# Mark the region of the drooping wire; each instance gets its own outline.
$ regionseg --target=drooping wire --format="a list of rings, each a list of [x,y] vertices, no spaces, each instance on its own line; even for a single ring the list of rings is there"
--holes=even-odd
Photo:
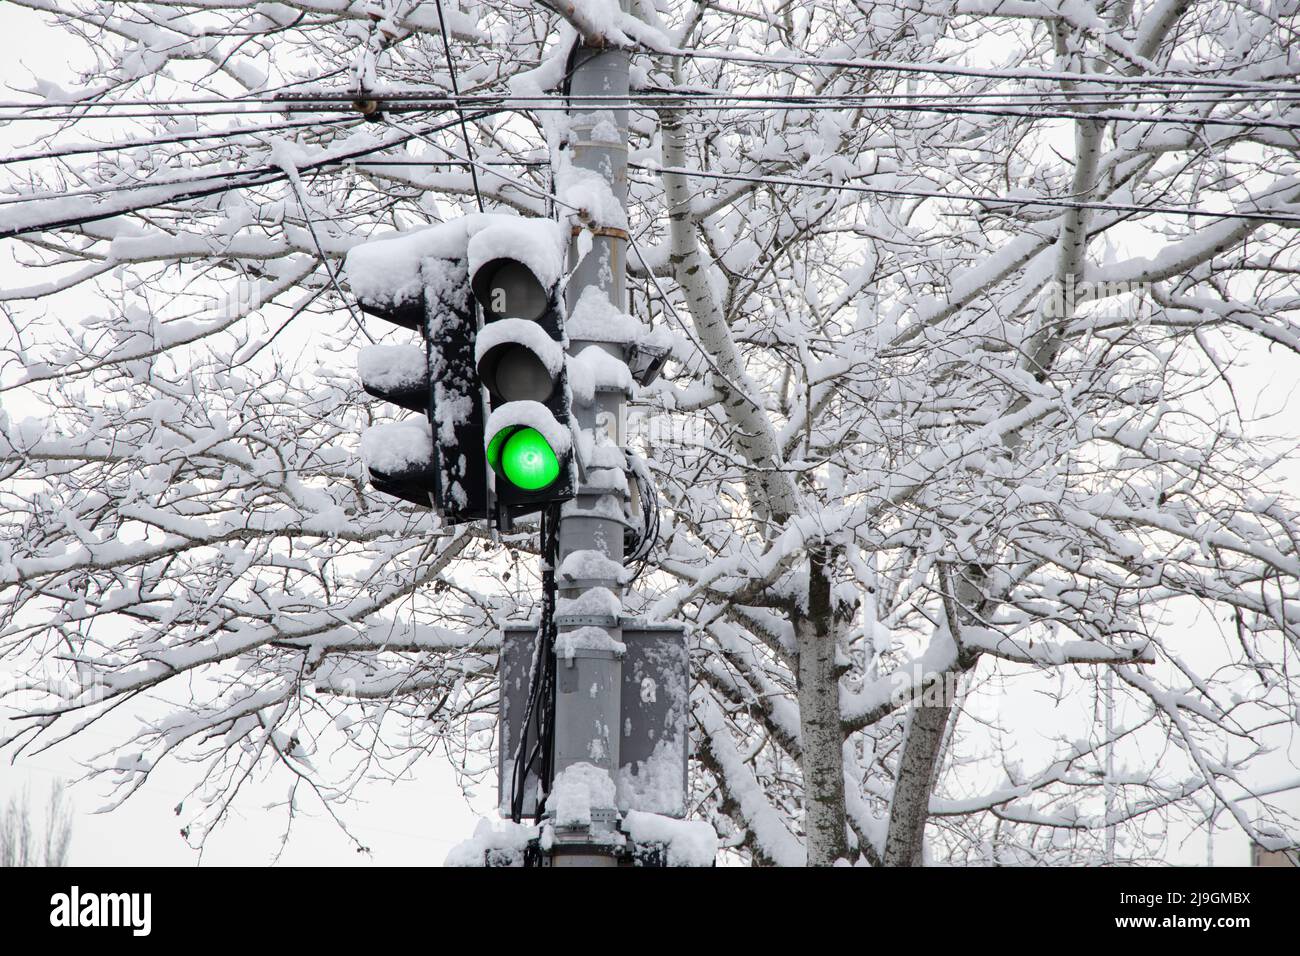
[[[1006,118],[1102,121],[1162,126],[1233,127],[1244,130],[1271,129],[1294,131],[1300,128],[1300,123],[1255,117],[1222,119],[1187,115],[1145,115],[1133,112],[1044,109],[1053,106],[1156,106],[1204,104],[1244,105],[1248,101],[1218,99],[1175,101],[1171,104],[1152,104],[1138,100],[1090,100],[1077,102],[1045,96],[1029,104],[996,101],[985,103],[939,97],[922,97],[909,103],[850,96],[824,100],[798,96],[760,95],[752,97],[721,95],[709,98],[686,95],[669,99],[634,95],[600,100],[611,107],[648,111],[674,111],[691,113],[754,112],[805,112],[854,110]],[[396,97],[383,105],[388,114],[424,109],[423,102],[458,104],[462,100],[494,104],[503,112],[531,113],[568,112],[567,106],[533,102],[528,97],[500,96],[461,98],[440,96],[434,99]],[[1269,104],[1294,104],[1296,100],[1271,98]],[[311,107],[310,112],[329,112],[328,107]]]
[[[558,504],[544,507],[540,517],[539,537],[543,587],[542,604],[531,666],[526,708],[518,731],[519,737],[513,760],[511,786],[511,819],[518,824],[524,814],[529,773],[536,767],[540,792],[534,808],[533,820],[541,819],[545,796],[549,792],[553,778],[556,667],[554,650],[556,634],[555,615],[555,566],[558,561]],[[529,745],[533,715],[537,715],[537,733]]]
[[[637,484],[641,515],[641,528],[638,540],[626,560],[637,563],[636,569],[627,582],[628,586],[636,582],[646,569],[652,552],[658,542],[660,530],[660,514],[656,493],[656,486],[645,461],[639,456],[629,451],[627,455],[633,477]]]
[[[49,151],[25,153],[0,158],[0,165],[60,158],[77,155],[106,153],[127,150],[133,150],[155,146],[240,136],[280,133],[284,130],[325,127],[333,129],[351,124],[355,125],[363,121],[350,117],[330,119],[321,119],[241,129],[235,129],[152,139],[58,148]]]
[[[669,50],[647,50],[642,52],[659,56],[665,55],[693,59],[722,60],[781,67],[799,66],[909,73],[922,75],[1025,80],[1039,80],[1136,86],[1153,85],[1287,92],[1296,91],[1296,84],[1217,78],[1198,78],[1176,75],[1154,75],[1128,76],[1028,69],[1003,69],[889,61],[802,57],[771,57],[734,51],[673,49]]]
[[[250,170],[239,170],[218,174],[224,182],[215,186],[181,192],[136,205],[99,211],[88,215],[62,218],[39,223],[12,226],[0,231],[0,240],[30,233],[83,225],[171,203],[201,198],[240,189],[269,184],[287,178],[285,171],[277,166],[266,166]],[[298,168],[300,172],[342,163],[399,146],[422,135],[435,133],[457,125],[457,120],[427,128],[422,132],[409,130],[406,135],[392,141],[301,164]],[[475,118],[493,115],[494,110],[485,110],[469,116]],[[238,177],[249,177],[245,180],[229,182]],[[142,183],[140,189],[156,188]]]
[[[585,93],[582,99],[643,102],[666,98],[687,101],[712,99],[802,104],[905,100],[964,102],[971,100],[1019,100],[1100,105],[1119,103],[1149,104],[1145,96],[1176,96],[1178,104],[1195,103],[1288,102],[1300,94],[1300,87],[1277,91],[1250,89],[1198,89],[1147,87],[1138,90],[1100,89],[1081,94],[1038,90],[1005,90],[909,92],[886,91],[831,93],[726,92],[714,89],[650,84],[623,94]],[[48,120],[122,108],[155,107],[159,117],[168,115],[172,107],[210,105],[250,104],[275,106],[282,110],[356,110],[357,91],[309,93],[260,97],[185,99],[124,99],[89,102],[0,102],[0,111],[29,115],[34,111],[63,110],[63,114],[39,116]],[[490,93],[450,94],[419,89],[395,88],[368,92],[386,101],[455,103],[549,102],[554,99],[548,94]]]
[[[629,162],[629,168],[652,172],[761,184],[770,184],[916,198],[934,198],[970,201],[989,206],[1038,206],[1147,214],[1164,214],[1213,219],[1234,219],[1278,223],[1300,224],[1300,214],[1253,211],[1219,212],[1191,207],[1180,207],[1048,198],[1026,198],[926,190],[902,189],[845,183],[825,183],[792,177],[713,172],[684,168],[650,166]]]
[[[336,294],[348,311],[353,323],[366,339],[373,345],[376,341],[362,322],[357,310],[341,288],[336,270],[325,253],[316,231],[309,206],[300,183],[297,171],[286,168],[287,179],[297,200],[310,236],[322,265]]]
[[[449,71],[450,81],[453,93],[457,99],[456,110],[460,120],[460,126],[466,151],[466,156],[470,163],[470,174],[478,209],[481,214],[485,210],[478,180],[477,171],[473,164],[473,150],[463,108],[459,102],[460,95],[456,70],[451,53],[445,19],[442,6],[442,0],[436,0],[436,7],[446,63]]]

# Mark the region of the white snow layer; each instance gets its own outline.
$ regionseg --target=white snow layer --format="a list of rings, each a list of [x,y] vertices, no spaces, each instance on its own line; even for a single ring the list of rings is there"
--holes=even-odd
[[[592,464],[587,473],[586,490],[591,491],[599,491],[609,494],[626,495],[628,491],[627,475],[622,468],[596,467]],[[585,461],[594,461],[594,456],[589,456]]]
[[[627,220],[625,211],[603,174],[566,163],[556,171],[556,194],[563,206],[581,211],[590,226],[627,229]]]
[[[638,319],[619,310],[602,290],[594,286],[589,286],[584,290],[566,318],[566,333],[571,341],[596,341],[629,344],[638,340],[644,333],[644,326]]]
[[[564,558],[558,569],[559,578],[575,581],[586,580],[613,580],[621,584],[626,582],[631,573],[621,565],[600,551],[587,549],[574,551]]]
[[[538,836],[538,828],[515,823],[511,821],[480,818],[472,838],[453,847],[444,861],[444,865],[450,867],[482,867],[487,865],[487,856],[491,854],[493,866],[523,866],[523,853],[529,840]]]
[[[427,382],[427,356],[424,348],[417,345],[370,345],[359,349],[357,362],[361,380],[368,385],[386,391],[392,391],[400,388],[422,385]]]
[[[363,303],[385,306],[399,305],[419,295],[423,286],[421,263],[427,257],[464,258],[467,240],[466,224],[470,216],[463,219],[426,227],[366,242],[351,249],[345,259],[344,272],[352,293]]]
[[[695,866],[706,867],[714,864],[717,851],[718,839],[711,826],[706,822],[677,820],[657,814],[633,810],[626,814],[622,828],[636,843],[658,843],[666,846],[668,866]]]
[[[593,37],[601,37],[611,45],[633,45],[632,39],[624,31],[633,19],[630,15],[623,13],[617,0],[566,0],[566,18],[575,25],[584,36]]]
[[[498,432],[507,427],[516,425],[534,428],[541,433],[557,456],[561,457],[569,452],[572,442],[571,432],[559,424],[552,413],[541,403],[529,400],[518,400],[501,406],[490,413],[485,430],[485,447]]]
[[[428,465],[432,455],[432,431],[427,418],[414,416],[398,422],[386,423],[370,427],[362,435],[360,445],[362,459],[369,468],[390,474],[399,472],[411,466]]]
[[[569,360],[569,381],[573,398],[583,404],[591,404],[596,392],[620,391],[629,396],[634,394],[634,382],[626,363],[610,354],[599,345],[590,345]]]
[[[552,339],[540,325],[533,321],[517,318],[504,318],[487,323],[478,333],[475,340],[475,359],[478,363],[488,351],[505,343],[517,343],[526,347],[538,357],[552,377],[558,376],[564,361],[564,353],[559,343]]]
[[[455,440],[455,427],[470,421],[474,408],[474,400],[473,396],[449,392],[441,382],[435,386],[435,419],[438,429],[440,441],[448,445],[453,444]]]
[[[661,814],[680,817],[685,810],[682,752],[685,743],[677,736],[672,739],[659,739],[648,759],[636,762],[635,766],[624,764],[618,770],[617,790],[619,808],[625,810],[631,806]]]
[[[519,217],[500,215],[469,216],[468,266],[471,276],[481,266],[495,259],[508,258],[521,262],[531,270],[545,288],[554,285],[563,273],[567,241],[567,232],[560,223],[549,219]]]
[[[553,812],[555,825],[561,827],[585,827],[590,825],[592,808],[614,808],[616,803],[616,787],[607,770],[582,761],[568,767],[555,777],[551,792],[547,799],[547,808]]]
[[[470,274],[481,265],[496,258],[513,258],[527,265],[546,286],[557,282],[562,273],[568,234],[560,223],[547,219],[490,213],[475,213],[447,222],[371,240],[352,248],[345,259],[344,273],[353,294],[364,303],[385,306],[399,305],[419,295],[424,281],[421,266],[425,258],[467,259]]]
[[[555,610],[556,616],[604,616],[617,617],[622,611],[621,599],[612,591],[604,587],[594,587],[585,590],[575,598],[559,597],[556,601]]]
[[[558,659],[572,660],[579,650],[596,650],[611,651],[618,655],[626,652],[626,645],[616,640],[603,628],[587,625],[572,630],[562,631],[556,636],[556,654]]]

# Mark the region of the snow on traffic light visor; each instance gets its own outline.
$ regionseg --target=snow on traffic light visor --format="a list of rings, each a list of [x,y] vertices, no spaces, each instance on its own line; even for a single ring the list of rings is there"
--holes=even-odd
[[[571,448],[571,434],[559,424],[552,413],[541,402],[525,400],[511,402],[492,412],[485,429],[487,462],[495,473],[519,489],[530,492],[541,491],[554,484],[561,474],[564,461]]]
[[[563,367],[564,355],[562,348],[535,322],[517,318],[508,318],[487,323],[478,335],[475,344],[475,356],[480,379],[494,397],[505,401],[528,400],[544,402],[552,395]]]

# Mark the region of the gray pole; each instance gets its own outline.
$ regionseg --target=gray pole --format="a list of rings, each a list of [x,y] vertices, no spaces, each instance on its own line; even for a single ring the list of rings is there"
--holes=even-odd
[[[622,582],[614,570],[624,565],[624,533],[629,496],[625,473],[625,392],[598,388],[592,403],[574,402],[574,416],[581,431],[593,441],[575,500],[564,504],[559,525],[559,562],[576,552],[596,552],[608,562],[586,553],[573,563],[595,570],[581,577],[557,575],[556,707],[553,769],[557,779],[573,764],[588,763],[609,773],[612,789],[619,767],[622,650],[620,621]],[[626,96],[629,91],[629,56],[623,51],[578,43],[572,63],[569,110],[571,163],[578,168],[596,171],[606,179],[620,205],[627,207],[627,109],[610,109],[608,101],[582,99],[586,96]],[[594,228],[576,229],[569,251],[570,269],[576,269],[565,292],[570,317],[584,293],[593,288],[620,312],[626,312],[626,231],[597,224]],[[611,866],[615,858],[603,849],[619,824],[614,799],[593,799],[590,826],[556,827],[551,865]],[[574,356],[593,346],[624,362],[628,358],[626,344],[577,338],[570,332],[569,355]],[[580,237],[584,231],[592,238],[589,252],[580,258]]]

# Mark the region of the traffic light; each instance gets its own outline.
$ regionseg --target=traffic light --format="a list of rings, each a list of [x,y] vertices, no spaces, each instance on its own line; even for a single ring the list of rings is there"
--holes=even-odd
[[[474,299],[468,280],[466,260],[430,257],[420,263],[420,292],[397,301],[357,297],[364,312],[421,333],[422,345],[375,345],[362,350],[358,363],[364,389],[372,395],[424,416],[371,427],[362,437],[362,452],[375,490],[436,510],[448,524],[483,519],[490,514],[485,462],[477,450],[483,447],[483,406],[474,361],[475,336],[477,329]]]
[[[571,433],[571,402],[565,360],[564,318],[557,284],[546,285],[526,263],[510,257],[497,257],[481,264],[471,278],[471,289],[483,312],[483,324],[473,345],[478,378],[489,396],[490,411],[484,429],[484,458],[494,474],[496,501],[509,518],[539,510],[543,505],[573,497],[575,490]]]

